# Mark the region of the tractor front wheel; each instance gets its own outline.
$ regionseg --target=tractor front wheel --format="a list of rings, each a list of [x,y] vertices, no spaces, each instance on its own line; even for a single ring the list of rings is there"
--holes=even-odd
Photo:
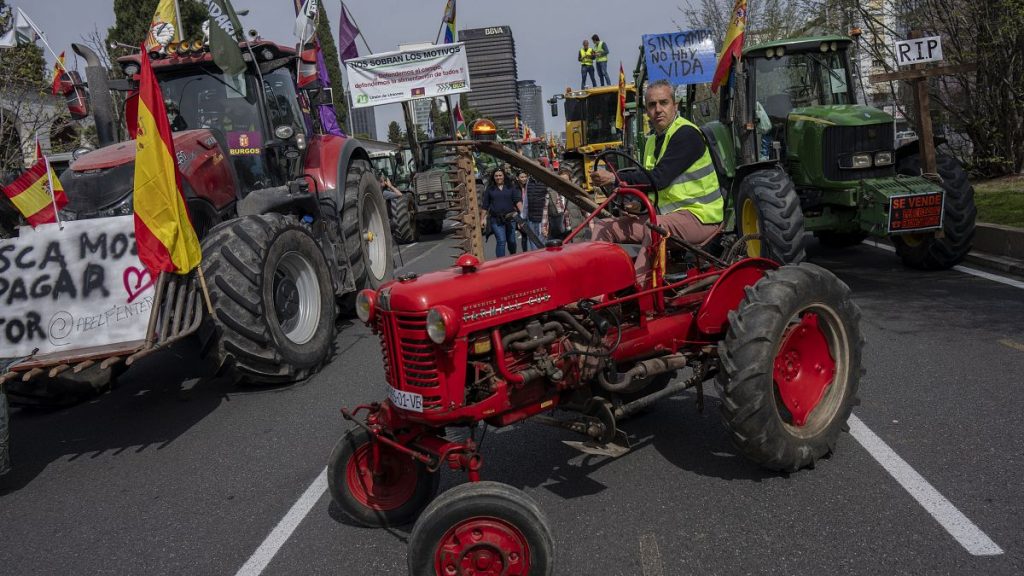
[[[831,453],[855,403],[860,376],[863,341],[859,327],[860,311],[852,301],[849,288],[831,273],[820,267],[807,263],[771,271],[747,291],[747,296],[736,311],[730,314],[730,326],[725,339],[720,345],[721,370],[717,380],[722,394],[721,414],[734,443],[745,456],[769,469],[796,471]]]
[[[960,263],[969,253],[974,235],[977,212],[974,199],[974,191],[960,162],[948,155],[938,154],[936,158],[937,170],[942,179],[942,187],[945,195],[942,218],[942,238],[938,237],[932,232],[917,234],[892,235],[892,240],[897,253],[906,266],[919,269],[932,270],[948,269]],[[921,162],[919,154],[912,154],[900,160],[897,169],[900,174],[921,175]]]
[[[544,576],[554,573],[553,540],[549,523],[535,502],[523,492],[505,484],[494,482],[478,482],[460,485],[446,492],[429,505],[414,526],[408,542],[408,573],[415,576],[458,574]]]
[[[349,260],[357,292],[365,288],[376,288],[393,277],[392,237],[388,229],[389,224],[385,202],[371,165],[368,160],[356,159],[350,162],[346,173],[341,226],[345,253]]]
[[[751,234],[760,234],[760,240],[747,240],[747,256],[769,258],[784,264],[797,263],[805,259],[804,240],[804,218],[797,193],[792,181],[782,169],[774,168],[754,172],[745,177],[739,187],[736,206],[736,220],[737,234],[741,237]]]
[[[299,224],[294,218],[276,214],[241,217],[213,227],[202,243],[203,268],[215,313],[206,319],[202,331],[204,339],[203,352],[218,369],[233,369],[235,378],[245,384],[272,384],[292,382],[306,377],[326,361],[333,345],[335,309],[331,279],[323,253],[308,228]]]
[[[395,526],[410,523],[436,494],[438,487],[438,474],[429,472],[424,464],[372,439],[370,433],[361,428],[354,428],[345,433],[334,448],[328,463],[328,483],[330,495],[346,514],[363,525],[374,527]]]

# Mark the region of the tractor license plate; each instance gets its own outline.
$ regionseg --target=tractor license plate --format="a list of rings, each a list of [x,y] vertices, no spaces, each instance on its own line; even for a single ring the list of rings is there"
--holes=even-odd
[[[423,396],[420,394],[398,390],[388,385],[388,396],[391,403],[398,408],[423,413]]]
[[[890,197],[888,229],[889,233],[913,232],[940,228],[942,219],[944,195],[941,191],[932,193],[894,196]]]

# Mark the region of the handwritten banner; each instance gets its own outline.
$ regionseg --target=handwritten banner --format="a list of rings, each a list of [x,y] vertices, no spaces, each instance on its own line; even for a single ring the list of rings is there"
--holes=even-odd
[[[353,109],[407,101],[421,98],[452,95],[470,91],[469,69],[465,47],[462,43],[452,43],[421,49],[399,51],[377,54],[345,61],[349,90],[352,97]]]
[[[27,356],[37,348],[39,355],[144,339],[154,297],[154,279],[138,259],[134,233],[134,216],[127,216],[65,222],[62,232],[56,224],[20,228],[20,237],[0,240],[0,358]]]
[[[709,30],[691,30],[652,35],[643,35],[643,42],[646,66],[649,82],[666,79],[674,85],[698,84],[711,82],[716,64],[716,53],[713,38]]]

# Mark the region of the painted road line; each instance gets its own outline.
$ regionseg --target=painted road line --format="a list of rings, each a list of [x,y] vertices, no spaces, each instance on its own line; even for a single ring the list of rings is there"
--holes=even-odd
[[[443,239],[423,253],[415,257],[411,260],[405,263],[402,268],[406,269],[416,262],[430,254],[438,248],[446,243]]]
[[[1018,280],[963,266],[955,266],[951,269],[961,272],[1000,283],[1014,287],[1024,289],[1024,281]],[[895,252],[895,248],[891,246],[872,240],[863,240],[864,244],[891,252]]]
[[[1024,344],[1015,341],[1010,339],[1002,339],[997,342],[1003,345],[1015,350],[1019,351],[1024,352]]]
[[[639,540],[641,563],[643,576],[663,576],[663,564],[658,547],[656,536],[652,534],[644,534]]]
[[[280,549],[327,489],[327,471],[326,466],[318,476],[291,508],[243,566],[237,571],[236,576],[258,576],[263,572]]]
[[[852,414],[849,419],[850,433],[891,476],[962,546],[971,554],[977,556],[1001,555],[1004,551],[963,514],[859,419]]]

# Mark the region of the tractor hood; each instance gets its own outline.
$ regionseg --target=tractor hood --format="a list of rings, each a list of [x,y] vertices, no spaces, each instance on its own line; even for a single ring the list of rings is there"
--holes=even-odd
[[[633,285],[635,276],[632,259],[621,246],[603,242],[588,242],[532,251],[483,263],[476,267],[454,267],[413,278],[393,281],[382,287],[378,293],[378,307],[396,312],[423,313],[436,306],[446,306],[464,326],[479,328],[483,325],[494,325],[527,317],[587,298],[615,292]]]
[[[794,122],[807,121],[832,126],[858,126],[887,123],[892,124],[893,120],[892,116],[878,109],[859,105],[835,105],[831,106],[817,106],[798,108],[793,109],[789,115],[789,121]]]

